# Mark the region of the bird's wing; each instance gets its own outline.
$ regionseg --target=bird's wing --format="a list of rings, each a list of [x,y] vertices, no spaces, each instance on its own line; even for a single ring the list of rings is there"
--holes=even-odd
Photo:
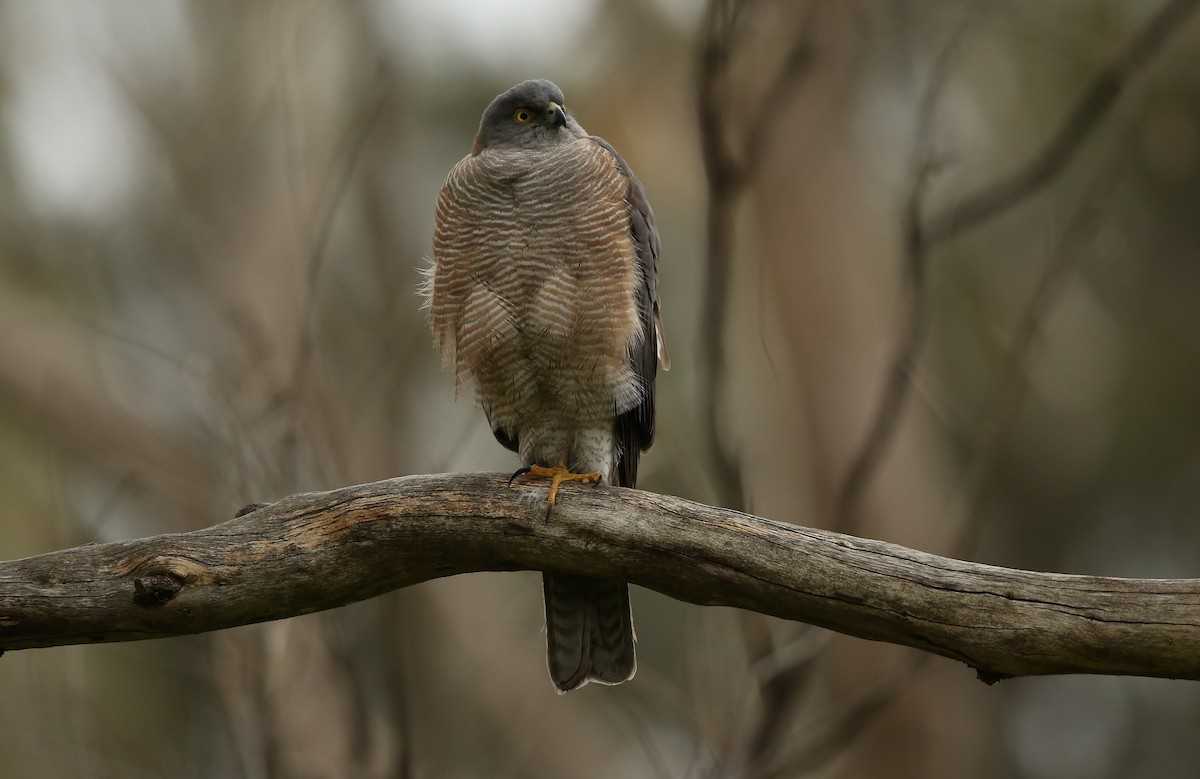
[[[669,369],[669,361],[663,337],[658,294],[658,262],[660,254],[660,242],[653,213],[643,187],[628,165],[609,143],[593,135],[593,140],[612,154],[628,182],[626,197],[630,210],[630,227],[641,275],[637,301],[641,323],[641,338],[630,347],[631,366],[642,384],[642,399],[638,405],[618,416],[615,429],[621,452],[617,469],[618,483],[622,486],[635,487],[640,453],[652,445],[655,429],[655,381],[657,365],[661,361],[664,370]]]

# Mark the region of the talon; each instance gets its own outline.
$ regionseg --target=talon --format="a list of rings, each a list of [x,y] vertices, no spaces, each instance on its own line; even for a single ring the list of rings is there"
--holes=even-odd
[[[591,482],[598,485],[604,476],[601,472],[579,473],[572,472],[563,465],[548,467],[537,465],[520,467],[510,478],[509,485],[517,476],[526,475],[532,478],[550,478],[551,483],[547,499],[549,506],[547,513],[548,519],[550,509],[555,505],[558,490],[563,482],[568,481]]]

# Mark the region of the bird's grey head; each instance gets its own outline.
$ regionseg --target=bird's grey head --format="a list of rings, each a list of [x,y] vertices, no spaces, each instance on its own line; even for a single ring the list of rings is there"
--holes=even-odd
[[[522,82],[494,98],[483,114],[473,153],[477,154],[486,148],[539,148],[586,134],[574,119],[567,113],[562,92],[555,84],[547,80],[536,79]]]

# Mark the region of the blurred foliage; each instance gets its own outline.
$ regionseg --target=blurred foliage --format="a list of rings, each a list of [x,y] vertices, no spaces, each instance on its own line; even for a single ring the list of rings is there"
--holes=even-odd
[[[193,529],[223,521],[245,503],[408,473],[513,468],[468,397],[454,404],[451,378],[439,370],[414,290],[430,249],[433,199],[445,173],[468,150],[479,115],[491,96],[527,76],[556,79],[584,126],[614,143],[646,184],[663,234],[663,309],[675,370],[660,376],[660,438],[643,463],[643,488],[715,500],[696,404],[704,344],[705,186],[695,108],[701,8],[683,0],[618,0],[568,3],[268,2],[0,1],[0,491],[5,497],[0,556],[12,559],[70,545]],[[636,589],[641,666],[635,682],[557,697],[546,677],[537,574],[485,574],[430,583],[330,613],[178,640],[9,653],[0,660],[0,777],[680,776],[1186,777],[1199,761],[1200,692],[1192,683],[1091,677],[1016,680],[989,689],[941,658],[910,666],[913,653],[727,610],[701,609]],[[862,534],[1002,565],[1105,575],[1200,576],[1200,255],[1200,27],[1193,19],[1140,76],[1049,189],[933,252],[927,268],[926,333],[897,435],[864,499]],[[809,71],[771,107],[759,172],[738,205],[717,429],[741,469],[748,509],[781,520],[829,526],[840,482],[875,410],[903,314],[901,228],[918,140],[935,149],[926,212],[942,210],[1034,154],[1097,72],[1147,20],[1157,2],[744,2],[724,107],[733,128],[744,127],[799,30],[812,37]],[[915,140],[919,108],[940,51],[962,35],[926,138]]]

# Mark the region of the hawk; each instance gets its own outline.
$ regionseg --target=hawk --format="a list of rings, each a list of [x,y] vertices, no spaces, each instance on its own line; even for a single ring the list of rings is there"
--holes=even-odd
[[[497,96],[484,111],[472,151],[452,169],[437,198],[433,264],[426,287],[431,328],[443,364],[454,368],[456,390],[472,387],[499,443],[518,454],[522,467],[515,473],[551,479],[547,501],[553,507],[561,481],[591,481],[634,488],[640,455],[654,438],[656,367],[669,368],[659,309],[657,271],[659,240],[654,217],[641,183],[609,143],[586,132],[568,111],[561,90],[550,81],[530,79]],[[615,685],[632,678],[637,665],[627,583],[552,571],[543,573],[549,671],[556,688],[564,693],[590,682]]]

